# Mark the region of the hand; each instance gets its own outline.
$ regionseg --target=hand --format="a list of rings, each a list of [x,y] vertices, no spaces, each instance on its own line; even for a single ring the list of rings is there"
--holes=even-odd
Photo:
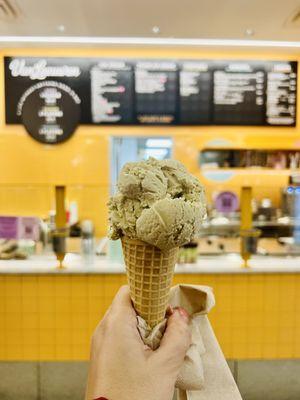
[[[188,316],[184,309],[175,309],[168,319],[167,327],[159,348],[153,351],[144,345],[137,329],[137,323],[136,314],[132,306],[128,286],[122,286],[118,292],[112,304],[102,320],[97,327],[92,337],[90,366],[86,397],[86,400],[92,400],[102,396],[112,400],[172,400],[175,382],[187,351],[191,343],[191,335]]]

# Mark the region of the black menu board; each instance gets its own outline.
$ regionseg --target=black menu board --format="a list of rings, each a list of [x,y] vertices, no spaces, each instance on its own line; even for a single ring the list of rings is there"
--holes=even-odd
[[[133,111],[134,109],[133,98],[134,89],[133,84],[133,70],[132,65],[127,62],[119,60],[104,60],[99,62],[91,68],[91,114],[93,123],[125,124],[134,123]]]
[[[233,61],[222,65],[216,65],[214,71],[214,89],[213,93],[214,115],[213,120],[215,124],[228,125],[263,125],[265,121],[265,72],[263,66],[250,62],[237,62]]]
[[[139,123],[146,124],[172,124],[176,122],[176,118],[178,99],[178,79],[177,66],[176,62],[170,61],[138,61],[135,65],[135,104],[136,118]]]
[[[297,75],[297,62],[275,62],[269,65],[269,71],[267,72],[266,105],[266,122],[270,125],[279,125],[294,126],[296,121],[296,97]]]
[[[179,76],[180,92],[180,115],[179,119],[181,124],[193,124],[198,125],[202,124],[207,125],[211,123],[212,113],[212,72],[209,68],[209,63],[204,61],[186,61],[181,64]]]
[[[273,61],[233,60],[229,61],[209,60],[125,60],[113,59],[52,57],[5,57],[5,86],[6,124],[22,124],[22,103],[25,93],[32,91],[36,84],[48,81],[66,85],[80,100],[80,124],[124,124],[183,125],[223,125],[296,126],[297,70],[297,62],[289,61]]]
[[[22,97],[27,90],[39,82],[43,82],[47,80],[63,83],[70,87],[79,98],[81,102],[80,106],[81,114],[80,123],[87,124],[91,122],[90,91],[90,74],[91,64],[93,63],[92,59],[78,58],[70,58],[64,57],[60,58],[40,57],[5,57],[5,93],[6,115],[6,123],[11,124],[22,124],[20,106]]]

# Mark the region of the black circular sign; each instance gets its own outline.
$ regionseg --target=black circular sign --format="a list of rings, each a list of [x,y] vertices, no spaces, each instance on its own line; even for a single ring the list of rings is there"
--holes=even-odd
[[[73,134],[80,120],[80,100],[76,93],[68,86],[60,82],[50,81],[46,81],[37,84],[31,87],[24,93],[19,102],[19,108],[21,111],[22,121],[26,129],[30,136],[41,143],[54,144],[61,143],[69,139]]]

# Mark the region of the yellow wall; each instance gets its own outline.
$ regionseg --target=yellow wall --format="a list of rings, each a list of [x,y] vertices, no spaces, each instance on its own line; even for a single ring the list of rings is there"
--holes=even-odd
[[[197,162],[199,149],[209,146],[212,139],[224,138],[232,142],[234,147],[241,148],[300,148],[300,128],[256,127],[200,127],[149,127],[137,126],[133,127],[81,126],[67,143],[55,146],[39,144],[31,139],[22,126],[14,125],[6,126],[4,115],[4,78],[2,61],[0,75],[0,214],[31,214],[45,216],[54,205],[53,194],[53,186],[59,184],[67,185],[68,200],[78,200],[80,218],[90,218],[95,221],[98,236],[106,233],[106,223],[107,215],[106,206],[109,190],[109,145],[111,136],[134,135],[168,135],[174,138],[174,156],[184,162],[190,170],[201,178],[206,186],[209,197],[216,191],[225,187],[238,191],[241,183],[257,185],[255,195],[259,197],[270,196],[277,202],[279,201],[279,188],[287,183],[288,171],[274,171],[245,174],[242,170],[224,184],[217,184],[208,180],[200,173]],[[143,57],[160,58],[243,59],[300,60],[300,56],[294,54],[267,52],[242,51],[221,52],[190,49],[144,49],[122,48],[80,49],[9,49],[1,51],[0,56],[56,56],[111,57],[138,58]],[[298,118],[300,110],[298,106]]]
[[[110,304],[120,285],[125,283],[126,278],[124,274],[82,275],[7,275],[0,276],[0,360],[87,360],[89,355],[89,345],[92,332]],[[269,359],[300,358],[300,274],[266,274],[244,273],[242,274],[195,274],[175,275],[174,284],[179,283],[204,284],[213,287],[215,293],[217,305],[209,315],[214,330],[226,357],[233,359]]]

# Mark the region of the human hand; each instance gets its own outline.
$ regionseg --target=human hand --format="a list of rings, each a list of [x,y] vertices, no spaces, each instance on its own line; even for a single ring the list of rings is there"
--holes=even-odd
[[[86,400],[92,400],[102,396],[110,400],[172,400],[176,380],[188,349],[191,343],[191,334],[188,315],[184,309],[174,309],[167,322],[167,327],[159,348],[154,351],[144,345],[137,329],[137,323],[136,314],[132,305],[128,286],[122,286],[118,292],[112,304],[97,327],[92,337],[90,367],[86,396]]]

